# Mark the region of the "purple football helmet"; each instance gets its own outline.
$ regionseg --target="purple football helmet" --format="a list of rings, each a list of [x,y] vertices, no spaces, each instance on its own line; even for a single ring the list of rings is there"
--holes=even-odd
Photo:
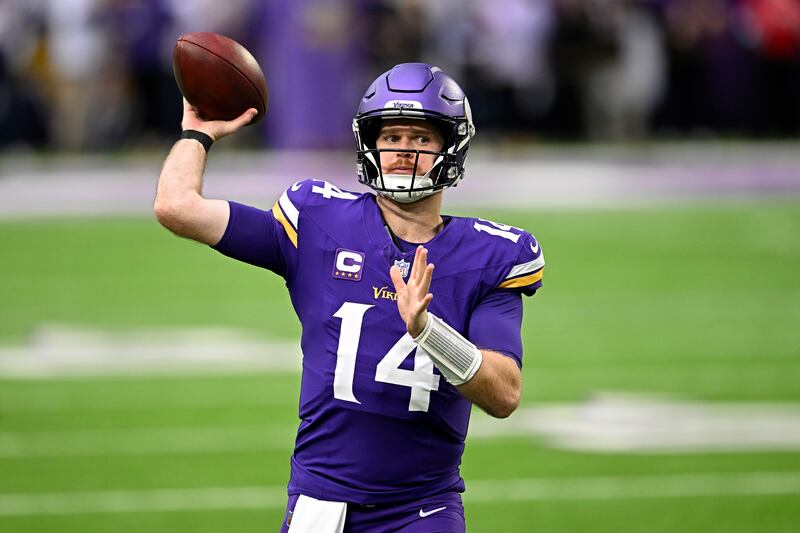
[[[353,125],[356,144],[359,181],[380,193],[401,202],[412,202],[456,184],[463,177],[465,161],[470,139],[476,134],[468,101],[460,86],[439,68],[423,63],[403,63],[382,74],[370,85],[360,103]],[[376,149],[376,143],[383,120],[400,118],[411,118],[429,121],[442,134],[444,142],[440,152],[408,149]],[[414,169],[411,175],[385,175],[381,170],[380,157],[383,152],[415,153]],[[416,175],[420,154],[432,154],[436,156],[432,168],[423,175]]]

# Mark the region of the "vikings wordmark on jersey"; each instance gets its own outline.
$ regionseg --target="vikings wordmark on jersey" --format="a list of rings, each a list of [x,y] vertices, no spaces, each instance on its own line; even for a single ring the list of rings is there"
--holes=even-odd
[[[398,313],[390,269],[395,264],[406,274],[414,259],[415,243],[396,242],[386,229],[374,195],[346,192],[324,181],[305,180],[287,189],[269,212],[231,202],[231,216],[225,235],[215,248],[226,255],[270,270],[284,277],[302,329],[303,374],[300,398],[300,422],[292,461],[289,492],[326,500],[371,504],[412,500],[419,495],[465,490],[459,469],[472,404],[441,376],[426,353],[415,345]],[[429,309],[480,348],[497,351],[522,364],[520,329],[522,316],[521,295],[533,295],[542,283],[544,259],[539,243],[524,230],[476,218],[444,217],[445,228],[426,244],[429,262],[436,264],[430,291],[434,296]]]

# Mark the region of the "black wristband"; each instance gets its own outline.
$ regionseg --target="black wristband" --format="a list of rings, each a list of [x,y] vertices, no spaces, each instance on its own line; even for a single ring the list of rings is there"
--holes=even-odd
[[[207,153],[208,153],[214,141],[210,136],[202,132],[195,130],[188,129],[190,130],[183,130],[180,139],[192,139],[197,141],[201,143]]]

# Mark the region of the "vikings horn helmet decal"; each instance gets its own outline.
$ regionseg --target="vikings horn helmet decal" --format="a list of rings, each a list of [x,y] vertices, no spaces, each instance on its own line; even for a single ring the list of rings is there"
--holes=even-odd
[[[396,66],[381,75],[370,85],[360,103],[353,125],[356,147],[359,181],[376,191],[399,202],[412,202],[456,184],[464,176],[464,166],[469,143],[475,132],[468,101],[458,84],[437,67],[422,63],[404,63]],[[418,150],[376,149],[376,141],[384,119],[411,118],[429,121],[442,133],[444,143],[441,152]],[[398,175],[384,174],[381,169],[380,159],[383,152],[401,152],[415,154],[414,170],[411,175]],[[436,156],[432,168],[422,176],[417,174],[417,165],[420,154],[432,154]]]

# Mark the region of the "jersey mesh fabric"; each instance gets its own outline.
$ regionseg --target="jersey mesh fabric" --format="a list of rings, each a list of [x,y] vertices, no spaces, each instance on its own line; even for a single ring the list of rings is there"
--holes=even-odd
[[[320,499],[365,504],[410,501],[422,493],[432,495],[465,490],[459,471],[472,404],[442,378],[428,356],[414,344],[397,312],[395,292],[388,272],[393,264],[410,269],[415,249],[399,249],[385,228],[374,195],[345,192],[323,181],[307,180],[293,185],[270,212],[232,202],[229,226],[216,249],[226,255],[273,271],[285,278],[302,330],[303,371],[299,411],[300,421],[291,467],[289,494],[303,494]],[[520,328],[522,314],[520,294],[533,294],[542,282],[538,279],[529,286],[518,285],[542,254],[534,238],[525,231],[471,218],[452,217],[444,229],[425,245],[436,268],[430,291],[435,295],[429,309],[478,346],[503,353],[522,363]]]

